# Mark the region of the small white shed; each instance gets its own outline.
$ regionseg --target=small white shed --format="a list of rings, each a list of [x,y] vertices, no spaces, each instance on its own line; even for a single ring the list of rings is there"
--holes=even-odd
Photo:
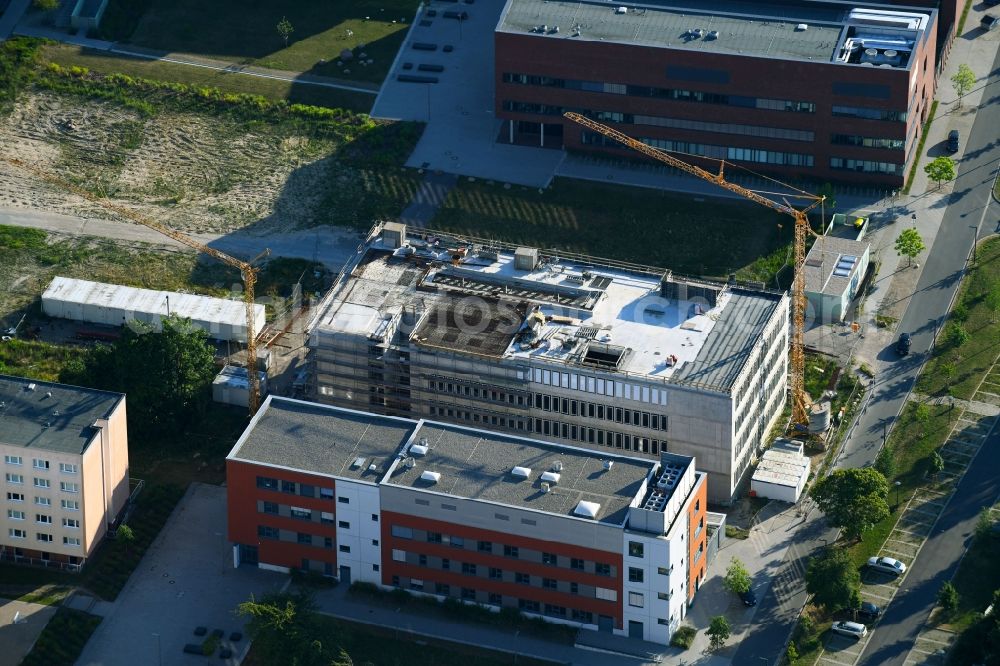
[[[810,459],[804,455],[802,442],[778,439],[763,455],[752,477],[750,491],[752,496],[794,503],[798,501],[810,475]]]

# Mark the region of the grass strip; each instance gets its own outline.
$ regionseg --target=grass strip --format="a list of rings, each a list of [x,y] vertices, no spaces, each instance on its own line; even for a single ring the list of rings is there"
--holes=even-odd
[[[914,160],[907,178],[906,183],[903,189],[903,194],[909,194],[918,167],[920,162],[920,158],[923,153],[931,125],[935,117],[938,104],[938,100],[934,100],[931,106],[928,118],[922,130],[921,137],[914,155]]]
[[[79,657],[90,637],[103,619],[98,616],[66,608],[59,608],[42,631],[31,650],[21,662],[19,666],[72,666]]]

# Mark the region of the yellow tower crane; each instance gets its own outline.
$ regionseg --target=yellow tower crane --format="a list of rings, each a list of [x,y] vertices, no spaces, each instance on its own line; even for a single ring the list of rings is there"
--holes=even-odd
[[[804,356],[804,322],[806,303],[804,273],[806,234],[813,233],[806,213],[823,203],[825,196],[808,195],[814,202],[802,209],[796,209],[786,203],[775,202],[759,193],[726,180],[724,176],[725,162],[720,160],[720,167],[717,174],[688,163],[630,137],[612,128],[573,112],[565,112],[564,117],[651,158],[677,168],[753,201],[794,218],[794,273],[791,297],[792,307],[792,332],[790,348],[791,364],[790,378],[794,425],[807,425],[809,418],[809,399],[805,391],[804,380],[805,361]]]
[[[29,172],[65,190],[73,193],[121,217],[148,227],[180,243],[212,257],[221,262],[234,267],[240,271],[244,286],[243,298],[246,312],[246,331],[247,342],[246,359],[249,394],[248,402],[250,417],[255,415],[260,403],[260,386],[257,372],[256,335],[254,304],[254,289],[259,269],[253,266],[253,262],[268,254],[267,249],[250,262],[242,261],[218,250],[205,245],[184,234],[128,209],[97,196],[51,173],[15,158],[3,158],[8,164]]]

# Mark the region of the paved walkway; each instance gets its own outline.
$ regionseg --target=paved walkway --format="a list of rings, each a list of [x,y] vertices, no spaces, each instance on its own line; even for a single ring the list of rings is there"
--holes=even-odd
[[[0,598],[0,658],[0,663],[9,664],[18,664],[31,649],[37,638],[56,611],[56,607]],[[19,621],[14,623],[15,616]]]
[[[6,10],[0,18],[0,41],[5,40],[12,32],[15,26],[30,4],[31,0],[11,0]]]
[[[400,216],[400,222],[404,223],[413,227],[425,227],[429,225],[452,189],[458,183],[458,175],[444,173],[428,172],[410,203]]]

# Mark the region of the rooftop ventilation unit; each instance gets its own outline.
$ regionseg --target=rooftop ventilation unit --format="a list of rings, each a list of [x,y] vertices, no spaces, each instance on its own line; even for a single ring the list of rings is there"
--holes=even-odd
[[[541,492],[544,493],[549,493],[551,490],[551,486],[550,484],[546,482],[542,482],[540,485]]]
[[[368,471],[373,473],[377,471],[377,466],[374,462],[368,466]]]
[[[715,30],[714,30],[707,32],[706,39],[709,40],[714,40],[718,39],[720,35],[719,31]]]
[[[544,482],[555,484],[559,482],[561,475],[556,472],[548,471],[541,474],[540,479]]]
[[[614,464],[614,461],[610,460],[607,460],[603,461],[603,469],[606,470],[611,470]]]
[[[34,391],[36,388],[36,384],[34,383],[29,383],[26,388],[29,391]]]
[[[518,478],[525,479],[529,478],[531,473],[531,469],[526,467],[520,466],[514,466],[511,471],[511,475]]]
[[[808,24],[804,23],[800,23],[796,25],[795,30],[798,31],[804,31],[808,30]]]
[[[425,456],[430,448],[425,444],[421,443],[411,445],[409,451],[411,455],[418,456]]]
[[[357,469],[362,467],[365,465],[366,459],[365,457],[358,457],[353,460],[351,467],[353,469]]]
[[[557,460],[553,463],[551,470],[557,472],[561,472],[563,468],[563,464],[561,461]]]
[[[434,484],[438,482],[441,477],[441,473],[433,471],[426,470],[420,475],[420,479],[423,481]]]
[[[581,500],[574,509],[573,513],[578,516],[590,519],[595,519],[601,507],[599,503]]]
[[[628,10],[626,6],[618,6],[615,10],[615,14],[622,15],[626,14]]]
[[[413,469],[416,464],[416,458],[408,457],[404,459],[404,467],[407,469]]]

